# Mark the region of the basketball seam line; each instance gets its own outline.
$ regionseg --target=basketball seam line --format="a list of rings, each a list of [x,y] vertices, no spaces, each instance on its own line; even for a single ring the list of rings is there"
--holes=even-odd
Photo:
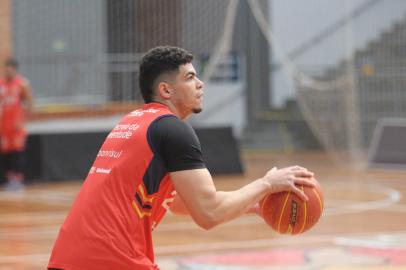
[[[291,192],[289,191],[285,199],[285,200],[282,210],[280,214],[278,225],[278,232],[280,232],[280,226],[282,219],[286,206],[287,202]]]
[[[320,206],[320,209],[322,213],[323,211],[324,206],[320,196],[317,190],[313,189],[312,191],[314,192],[319,202]]]
[[[308,203],[304,202],[304,219],[302,227],[298,233],[300,233],[298,234],[302,233],[306,224],[307,218],[307,204]],[[301,188],[304,193],[304,187],[302,184]]]

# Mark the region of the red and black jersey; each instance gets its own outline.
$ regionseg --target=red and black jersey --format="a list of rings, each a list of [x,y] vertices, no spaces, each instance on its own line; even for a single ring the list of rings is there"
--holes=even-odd
[[[158,103],[149,103],[125,116],[115,128],[110,132],[97,155],[96,159],[67,218],[61,228],[53,249],[48,267],[66,269],[159,269],[154,263],[152,239],[151,232],[161,221],[176,194],[168,173],[172,171],[204,167],[198,139],[190,127],[172,114],[166,106]]]
[[[18,75],[10,80],[5,80],[7,79],[0,80],[0,136],[1,140],[0,147],[1,152],[5,153],[24,150],[27,133],[25,127],[25,112],[23,106],[24,94],[23,87],[29,85],[28,80],[20,75]]]

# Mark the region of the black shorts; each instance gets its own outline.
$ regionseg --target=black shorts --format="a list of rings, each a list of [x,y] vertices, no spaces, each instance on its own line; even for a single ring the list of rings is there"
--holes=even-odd
[[[24,169],[24,152],[9,152],[11,153],[6,153],[2,154],[3,166],[3,168],[5,172],[12,171],[18,173],[23,173]]]

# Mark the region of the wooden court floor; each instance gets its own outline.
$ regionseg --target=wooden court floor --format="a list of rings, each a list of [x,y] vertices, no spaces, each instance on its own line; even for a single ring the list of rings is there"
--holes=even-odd
[[[218,189],[225,190],[235,189],[263,175],[267,169],[273,166],[282,167],[293,165],[302,165],[315,172],[325,194],[325,210],[321,220],[311,231],[299,236],[281,236],[271,231],[258,216],[247,215],[208,231],[201,230],[188,217],[167,216],[154,233],[155,249],[157,260],[162,269],[227,269],[231,270],[254,269],[315,269],[332,270],[389,269],[394,270],[406,268],[406,171],[382,170],[357,170],[335,165],[322,153],[303,153],[279,154],[262,152],[264,153],[247,153],[243,155],[246,171],[244,175],[214,177]],[[0,269],[45,269],[53,242],[71,204],[81,185],[79,181],[30,185],[23,194],[12,194],[0,191]]]

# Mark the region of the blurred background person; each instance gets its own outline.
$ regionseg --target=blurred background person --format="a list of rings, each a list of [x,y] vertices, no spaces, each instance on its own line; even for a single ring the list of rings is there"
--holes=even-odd
[[[25,77],[18,73],[18,62],[12,58],[8,58],[4,64],[4,78],[0,79],[0,148],[2,156],[3,165],[6,181],[4,188],[8,191],[16,191],[23,190],[24,186],[24,154],[27,135],[25,127],[25,122],[26,114],[31,111],[33,102],[32,99],[32,90],[29,82]]]

